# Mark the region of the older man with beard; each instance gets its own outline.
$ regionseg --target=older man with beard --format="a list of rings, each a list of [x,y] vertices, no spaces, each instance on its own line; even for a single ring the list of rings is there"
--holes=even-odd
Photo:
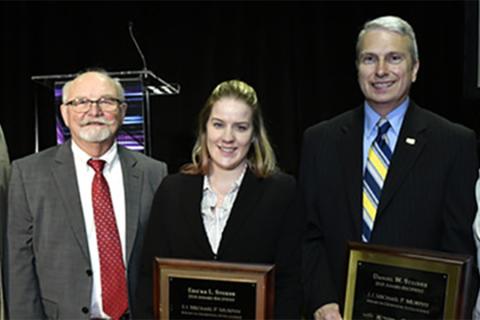
[[[97,70],[82,73],[64,86],[61,113],[64,121],[71,131],[71,139],[65,143],[13,162],[9,191],[9,201],[5,272],[7,306],[10,319],[88,319],[97,318],[126,319],[134,316],[134,311],[130,308],[137,283],[140,250],[143,243],[144,230],[148,222],[153,194],[167,172],[165,164],[119,146],[115,140],[115,136],[124,118],[127,106],[124,100],[124,91],[119,81],[110,77],[106,72]]]

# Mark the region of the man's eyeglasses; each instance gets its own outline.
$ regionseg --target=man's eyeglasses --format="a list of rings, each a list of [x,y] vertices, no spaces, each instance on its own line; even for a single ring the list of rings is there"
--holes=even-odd
[[[92,104],[96,104],[101,110],[107,112],[111,112],[116,111],[118,106],[124,103],[122,100],[112,97],[102,97],[96,100],[92,100],[87,98],[77,98],[69,101],[64,104],[70,107],[76,112],[87,112]]]

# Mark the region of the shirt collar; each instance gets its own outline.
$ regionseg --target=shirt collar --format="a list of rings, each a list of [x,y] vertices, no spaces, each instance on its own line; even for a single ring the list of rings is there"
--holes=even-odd
[[[235,180],[230,191],[228,192],[230,193],[236,190],[240,187],[241,183],[246,172],[247,167],[248,167],[246,163],[242,171],[242,172],[239,177]],[[203,187],[203,191],[208,191],[206,190],[213,192],[213,188],[211,186],[207,175],[204,176]]]
[[[386,115],[386,118],[389,122],[391,126],[390,129],[398,137],[404,117],[410,101],[408,96],[401,104]],[[376,124],[377,124],[381,117],[365,100],[364,106],[365,114],[365,122],[364,131],[367,137],[373,136],[377,134]]]
[[[118,157],[118,152],[117,143],[115,140],[112,145],[103,155],[98,158],[93,159],[100,159],[106,161],[105,166],[103,171],[111,170],[112,164]],[[72,139],[71,144],[72,151],[75,159],[77,159],[88,168],[90,168],[87,163],[87,161],[93,158],[80,148]]]

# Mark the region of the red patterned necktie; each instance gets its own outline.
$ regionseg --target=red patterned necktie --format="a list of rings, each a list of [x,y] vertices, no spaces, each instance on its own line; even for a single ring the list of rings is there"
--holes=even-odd
[[[104,312],[113,319],[118,319],[128,310],[128,294],[127,290],[125,266],[122,257],[122,253],[119,235],[117,227],[110,193],[108,184],[102,173],[105,164],[105,160],[97,160],[89,159],[88,164],[94,169],[95,173],[92,184],[92,199],[97,240],[100,262],[101,280],[102,300]]]

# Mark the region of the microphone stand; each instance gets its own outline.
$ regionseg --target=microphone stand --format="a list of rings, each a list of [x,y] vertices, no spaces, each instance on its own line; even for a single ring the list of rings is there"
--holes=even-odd
[[[145,102],[144,107],[144,112],[145,134],[147,138],[146,140],[146,144],[145,148],[148,155],[152,155],[151,136],[150,108],[150,98],[149,91],[146,89],[143,90]],[[147,83],[148,71],[146,60],[144,55],[137,41],[133,31],[133,23],[131,20],[129,23],[129,33],[131,38],[142,61],[143,66],[143,70],[142,77],[145,84]]]

